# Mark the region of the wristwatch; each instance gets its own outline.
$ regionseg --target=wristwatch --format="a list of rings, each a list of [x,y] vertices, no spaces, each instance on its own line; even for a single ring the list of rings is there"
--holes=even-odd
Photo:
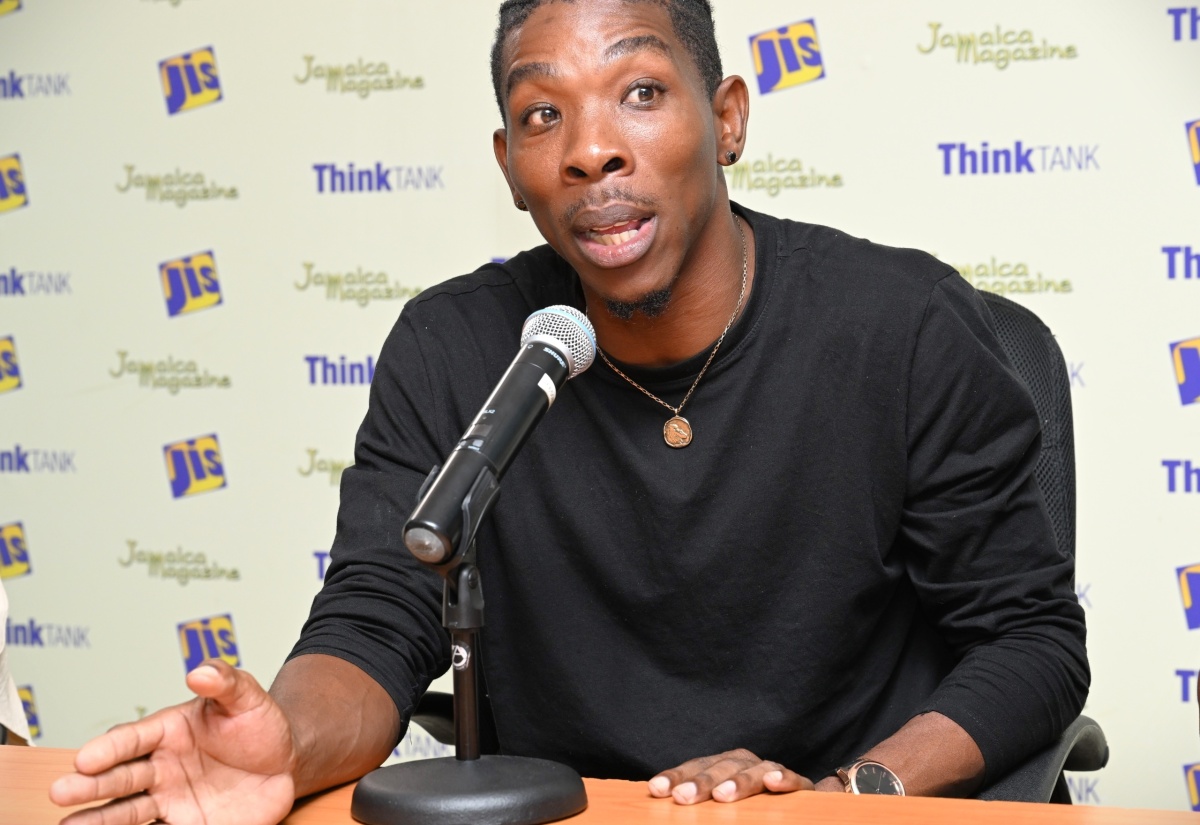
[[[858,760],[848,766],[837,769],[836,774],[843,782],[846,793],[861,795],[889,795],[904,796],[905,792],[901,780],[889,768],[878,762],[866,760]]]

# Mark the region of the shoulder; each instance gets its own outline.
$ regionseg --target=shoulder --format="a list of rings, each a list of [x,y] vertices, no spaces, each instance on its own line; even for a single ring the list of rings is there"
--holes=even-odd
[[[776,255],[789,267],[802,270],[810,281],[864,296],[928,298],[938,283],[962,281],[954,267],[919,249],[888,246],[830,227],[751,213],[755,226],[763,225],[774,237]]]

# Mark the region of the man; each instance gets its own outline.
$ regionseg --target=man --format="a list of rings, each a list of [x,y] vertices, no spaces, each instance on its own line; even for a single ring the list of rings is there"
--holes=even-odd
[[[422,480],[453,446],[516,350],[520,322],[536,308],[563,302],[588,311],[603,359],[568,385],[504,478],[504,495],[480,533],[479,565],[490,603],[482,666],[503,751],[566,761],[587,775],[649,779],[649,793],[684,804],[806,789],[844,791],[837,769],[864,757],[886,766],[912,794],[969,794],[1056,737],[1081,708],[1088,681],[1082,614],[1070,587],[1071,561],[1056,549],[1032,472],[1040,437],[1032,404],[1003,357],[981,301],[953,271],[921,253],[879,247],[824,228],[779,221],[729,204],[722,169],[743,155],[749,96],[742,78],[722,76],[705,0],[510,0],[502,6],[492,71],[505,126],[494,134],[495,153],[518,208],[528,210],[548,245],[432,289],[408,305],[384,347],[352,469],[346,471],[331,568],[298,645],[267,695],[249,675],[210,661],[187,676],[199,699],[123,726],[90,743],[50,793],[60,805],[118,797],[111,821],[272,822],[284,815],[295,797],[360,776],[387,757],[423,689],[449,664],[449,643],[439,624],[440,581],[406,553],[399,534]]]

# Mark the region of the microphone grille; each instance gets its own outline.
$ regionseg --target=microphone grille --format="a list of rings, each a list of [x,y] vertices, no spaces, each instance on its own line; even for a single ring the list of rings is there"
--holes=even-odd
[[[573,307],[562,305],[556,305],[535,311],[529,316],[523,326],[520,340],[523,346],[535,337],[552,340],[560,345],[564,355],[568,357],[571,367],[569,378],[573,378],[590,367],[595,358],[596,344],[594,328],[586,315]]]

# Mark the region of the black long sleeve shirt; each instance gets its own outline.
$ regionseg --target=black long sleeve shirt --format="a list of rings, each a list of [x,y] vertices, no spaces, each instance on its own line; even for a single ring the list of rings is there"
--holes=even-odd
[[[499,503],[479,534],[479,564],[488,605],[482,663],[502,751],[559,760],[592,777],[644,778],[691,758],[741,746],[816,779],[865,751],[920,712],[939,711],[966,729],[984,753],[989,783],[1056,737],[1081,709],[1089,680],[1083,615],[1071,586],[1073,561],[1057,548],[1032,471],[1040,440],[1032,401],[1000,350],[986,306],[953,270],[920,252],[882,247],[826,228],[779,220],[738,208],[754,227],[757,265],[749,302],[683,413],[696,431],[692,445],[678,451],[664,444],[661,426],[671,414],[600,363],[567,384],[504,478]],[[324,652],[355,662],[391,693],[405,721],[427,684],[449,666],[449,641],[440,624],[441,579],[413,562],[400,535],[424,476],[450,451],[516,353],[521,323],[533,309],[560,303],[584,306],[575,273],[547,246],[432,288],[407,305],[382,350],[352,468],[343,473],[338,528],[325,583],[293,654]],[[626,369],[630,376],[672,405],[680,402],[709,353],[664,369]]]

